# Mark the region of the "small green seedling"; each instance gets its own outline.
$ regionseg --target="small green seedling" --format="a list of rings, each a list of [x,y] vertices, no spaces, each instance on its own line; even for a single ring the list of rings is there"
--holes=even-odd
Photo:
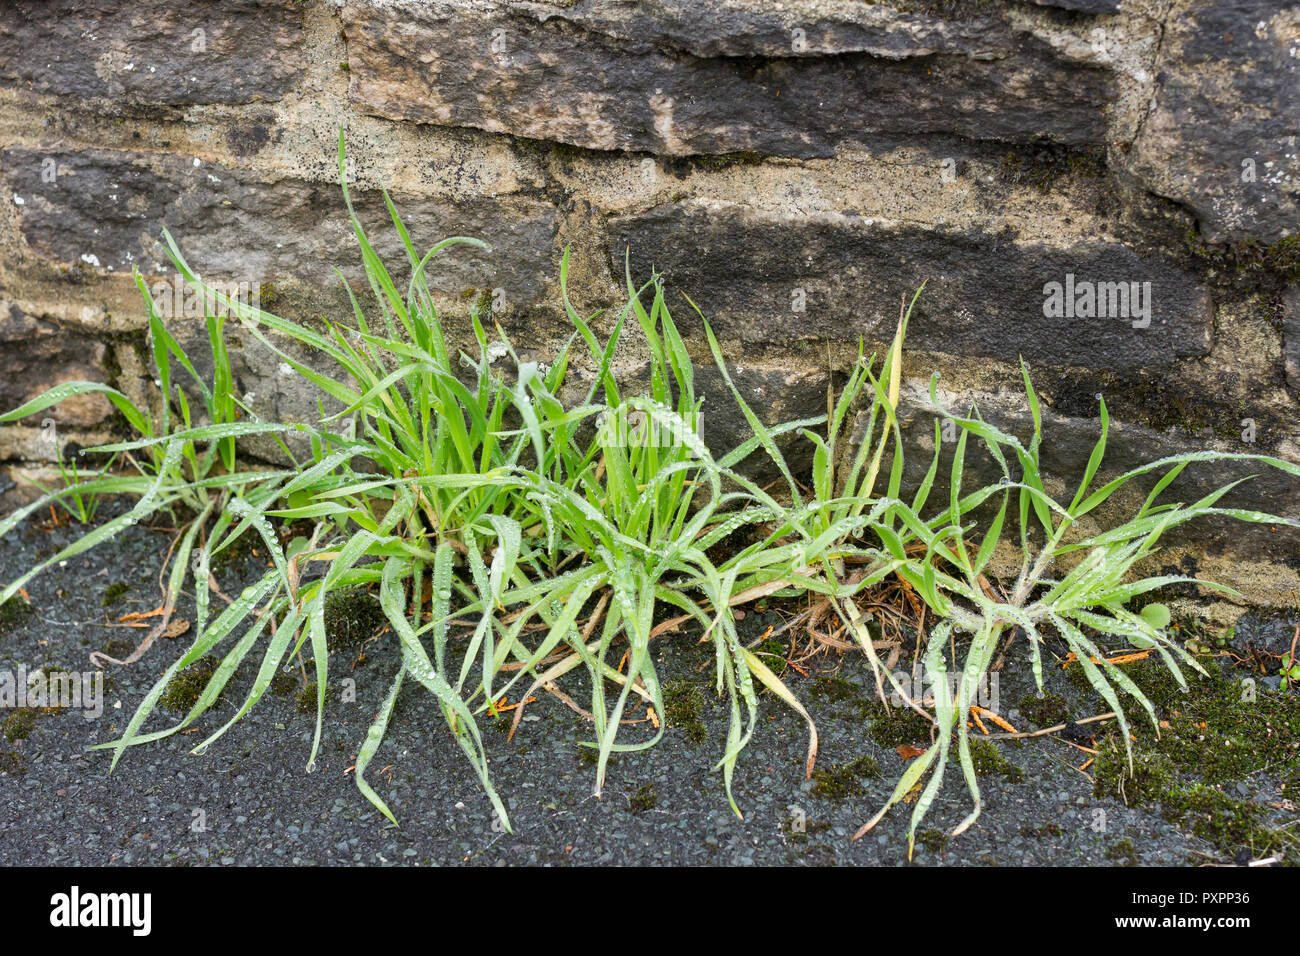
[[[60,454],[57,463],[64,488],[67,492],[66,496],[56,503],[74,520],[81,524],[88,524],[93,522],[102,501],[102,496],[92,490],[81,490],[85,488],[94,488],[95,479],[107,473],[112,466],[115,456],[101,469],[90,475],[81,474],[75,456],[67,463]],[[46,495],[50,494],[51,490],[36,482],[32,482]]]
[[[1300,683],[1300,658],[1293,657],[1291,654],[1284,654],[1282,658],[1280,673],[1282,680],[1282,685],[1289,689],[1293,683]]]

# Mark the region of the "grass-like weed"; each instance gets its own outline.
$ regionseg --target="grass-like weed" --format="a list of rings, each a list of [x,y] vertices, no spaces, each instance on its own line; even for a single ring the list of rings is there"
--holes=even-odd
[[[665,690],[650,645],[694,621],[714,647],[714,687],[730,713],[719,766],[730,802],[734,767],[756,728],[758,684],[799,713],[810,728],[806,772],[812,777],[818,737],[810,714],[774,672],[739,639],[733,608],[772,595],[805,596],[839,620],[867,657],[883,701],[886,681],[909,706],[899,744],[931,743],[909,763],[886,805],[860,835],[917,787],[911,839],[935,798],[954,754],[975,805],[954,836],[979,817],[981,773],[1020,771],[970,738],[965,717],[1003,639],[1019,632],[1041,692],[1043,632],[1050,629],[1067,643],[1090,685],[1113,708],[1129,751],[1123,693],[1155,720],[1152,701],[1099,647],[1117,640],[1157,653],[1178,684],[1196,663],[1166,632],[1169,612],[1157,603],[1130,611],[1132,600],[1189,578],[1133,575],[1170,528],[1203,515],[1294,525],[1276,516],[1217,505],[1231,484],[1190,503],[1157,501],[1188,464],[1215,459],[1251,460],[1300,476],[1300,466],[1263,456],[1193,453],[1154,461],[1092,488],[1103,463],[1109,419],[1102,401],[1100,439],[1069,503],[1048,495],[1040,468],[1041,415],[1027,368],[1022,376],[1034,430],[1027,444],[981,419],[944,410],[931,383],[933,409],[960,429],[948,469],[946,503],[932,504],[941,461],[938,421],[933,462],[919,486],[905,498],[899,407],[908,304],[881,363],[863,353],[825,415],[769,427],[743,400],[708,321],[699,316],[712,356],[753,434],[721,455],[704,443],[693,362],[656,274],[638,288],[627,271],[626,304],[612,316],[582,316],[569,304],[567,252],[560,264],[560,288],[574,334],[548,366],[521,360],[505,332],[472,307],[468,353],[448,345],[427,272],[440,253],[479,240],[451,237],[420,254],[387,194],[386,207],[406,255],[401,281],[381,259],[352,207],[341,135],[338,168],[371,295],[349,292],[354,312],[309,326],[228,298],[202,281],[167,234],[172,263],[204,301],[213,376],[203,379],[144,292],[162,401],[143,410],[109,385],[67,382],[2,417],[20,420],[76,395],[100,392],[120,410],[136,437],[85,451],[111,457],[98,472],[64,471],[65,485],[0,521],[1,535],[47,504],[59,504],[90,527],[78,541],[26,571],[0,592],[3,607],[32,576],[164,510],[178,522],[158,625],[124,663],[136,662],[167,625],[183,588],[195,595],[193,639],[144,696],[112,749],[114,766],[125,750],[182,731],[208,712],[246,659],[258,661],[253,683],[232,715],[194,748],[204,751],[284,679],[283,666],[309,644],[315,668],[300,702],[317,718],[308,768],[318,753],[330,668],[329,625],[343,600],[366,601],[362,630],[334,643],[386,641],[394,652],[390,689],[359,749],[353,777],[362,793],[392,820],[393,814],[365,778],[407,681],[431,694],[504,824],[510,825],[490,775],[480,722],[502,725],[502,707],[583,668],[591,679],[588,717],[597,794],[614,754],[647,749],[675,722],[695,741],[704,735],[695,687]],[[319,419],[309,423],[263,422],[235,395],[224,326],[232,320],[322,393]],[[931,623],[920,646],[933,699],[917,700],[883,664],[855,598],[890,578],[924,602]],[[252,539],[268,551],[270,568],[214,614],[214,559]],[[1088,537],[1075,533],[1076,523],[1133,480],[1164,471],[1128,521]],[[629,333],[649,357],[649,385],[633,393],[613,375],[614,358]],[[1002,474],[1001,482],[969,491],[964,484],[969,439],[982,443]],[[984,574],[999,543],[1008,536],[1024,558],[1017,579],[1001,589]],[[292,467],[273,469],[240,460],[238,440],[271,435]],[[856,761],[823,773],[817,785],[839,793],[874,773],[874,764]],[[746,476],[749,457],[762,454],[776,465],[785,488],[770,492]],[[793,436],[812,446],[812,474],[796,475],[777,444]],[[128,511],[96,524],[96,503],[109,494],[131,499]],[[184,713],[170,727],[144,729],[160,703]],[[578,357],[593,372],[586,389],[563,388]],[[303,438],[310,453],[300,461],[284,438]],[[289,343],[316,354],[310,366]],[[1086,555],[1064,574],[1066,555]]]

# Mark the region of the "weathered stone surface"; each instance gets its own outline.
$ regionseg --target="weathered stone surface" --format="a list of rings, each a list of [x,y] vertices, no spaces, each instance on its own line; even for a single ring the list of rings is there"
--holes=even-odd
[[[1119,12],[1122,0],[875,0],[882,5],[894,8],[903,12],[919,12],[949,20],[964,20],[996,12],[1000,7],[1017,5],[1046,7],[1062,10],[1096,14]]]
[[[1269,243],[1300,231],[1300,83],[1300,5],[1269,0],[1223,3],[1218,0],[1177,0],[1169,16],[1158,61],[1154,104],[1130,152],[1132,167],[1152,191],[1189,205],[1198,216],[1204,235],[1213,240],[1257,239]]]
[[[743,208],[691,208],[672,204],[616,221],[610,259],[618,267],[630,247],[635,277],[645,278],[651,265],[664,273],[668,285],[691,296],[720,333],[751,341],[786,341],[808,338],[854,341],[860,334],[879,341],[892,335],[899,296],[912,293],[923,278],[929,280],[909,328],[909,344],[914,349],[1015,360],[1022,355],[1033,364],[1118,369],[1171,366],[1178,358],[1206,352],[1213,312],[1210,297],[1190,276],[1164,262],[1144,259],[1125,246],[1104,242],[1082,243],[1063,249],[984,234],[883,224],[853,216],[808,220],[748,214]],[[1045,286],[1050,282],[1065,283],[1070,273],[1081,283],[1149,283],[1149,318],[1045,316]]]
[[[226,0],[219,4],[195,0],[4,0],[0,5],[0,81],[39,93],[112,99],[119,105],[171,105],[197,103],[240,103],[281,98],[301,72],[302,4],[291,0]]]
[[[1012,32],[996,17],[949,21],[862,3],[788,3],[780,10],[747,3],[703,4],[681,0],[649,7],[604,0],[585,0],[562,10],[537,4],[497,2],[374,3],[345,2],[342,15],[348,38],[352,101],[358,108],[389,118],[484,129],[604,150],[644,150],[670,155],[750,151],[779,156],[828,156],[845,145],[904,135],[955,134],[977,139],[1098,144],[1104,140],[1105,110],[1115,95],[1113,77],[1101,67],[1071,59],[1031,35]]]
[[[338,185],[291,179],[262,183],[244,172],[174,155],[95,150],[76,152],[13,149],[0,151],[0,169],[19,212],[22,233],[37,253],[58,261],[121,273],[137,266],[148,275],[171,270],[160,238],[163,227],[171,231],[192,267],[202,275],[249,283],[254,288],[289,277],[321,287],[336,285],[335,266],[351,279],[362,279],[361,259]],[[513,308],[534,301],[550,277],[556,213],[548,204],[524,198],[489,198],[459,201],[394,196],[413,241],[423,250],[449,235],[473,235],[491,242],[495,251],[490,255],[464,247],[445,252],[428,271],[432,288],[453,294],[479,285],[488,274]],[[357,193],[353,200],[374,244],[392,268],[406,259],[379,194]],[[46,168],[57,172],[47,182]]]
[[[106,345],[96,339],[27,313],[15,304],[0,299],[0,411],[6,412],[18,407],[54,386],[69,381],[107,382],[105,370]],[[103,395],[93,394],[72,398],[27,419],[27,424],[36,425],[50,419],[57,425],[85,428],[102,423],[115,411]]]
[[[774,426],[794,420],[813,418],[825,414],[828,376],[824,369],[797,369],[777,363],[748,364],[741,358],[728,361],[728,371],[738,391],[765,425]],[[704,398],[702,436],[716,455],[725,454],[753,433],[716,365],[701,363],[696,370],[696,393]],[[775,439],[789,467],[801,473],[811,465],[813,448],[800,434],[790,433]],[[739,465],[744,473],[762,483],[782,477],[775,462],[760,447]]]
[[[1300,286],[1290,288],[1283,298],[1283,355],[1288,383],[1292,390],[1300,394]]]
[[[1121,9],[1121,0],[1016,0],[1019,2],[1095,14],[1118,13]]]

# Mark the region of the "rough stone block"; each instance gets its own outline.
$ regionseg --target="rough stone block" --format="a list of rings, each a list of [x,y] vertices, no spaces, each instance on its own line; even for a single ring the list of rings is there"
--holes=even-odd
[[[393,119],[470,127],[604,150],[642,150],[670,156],[748,151],[777,156],[827,157],[846,145],[908,135],[951,134],[977,139],[1100,145],[1104,138],[1106,108],[1115,96],[1114,77],[1103,67],[1070,59],[1040,39],[1013,31],[997,17],[949,21],[868,4],[790,4],[778,9],[759,3],[706,4],[682,0],[648,6],[593,0],[560,9],[537,4],[436,2],[345,2],[342,15],[348,41],[352,101],[362,110]]]
[[[302,71],[303,5],[295,0],[224,0],[220,4],[196,0],[7,0],[0,7],[0,81],[36,93],[107,99],[130,106],[249,102],[281,99]]]
[[[909,328],[909,344],[914,349],[1016,361],[1021,356],[1033,364],[1115,369],[1166,367],[1208,349],[1213,312],[1210,294],[1179,268],[1112,242],[1082,243],[1063,248],[975,232],[881,224],[857,217],[810,220],[750,214],[742,208],[689,208],[672,203],[640,215],[618,218],[611,246],[611,263],[619,266],[630,247],[635,276],[644,281],[652,264],[673,288],[691,296],[720,333],[750,341],[889,339],[896,323],[898,297],[912,294],[923,279],[928,282]],[[1063,301],[1060,315],[1046,315],[1052,296],[1044,287],[1058,282],[1064,301],[1073,283],[1075,310]],[[1093,283],[1094,316],[1082,314],[1086,283]],[[1120,316],[1123,290],[1129,291],[1129,317]]]

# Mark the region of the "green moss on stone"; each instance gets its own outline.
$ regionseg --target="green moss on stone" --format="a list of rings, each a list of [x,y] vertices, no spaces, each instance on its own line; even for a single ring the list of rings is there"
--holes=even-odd
[[[1004,779],[1011,783],[1022,783],[1026,777],[1023,769],[1005,758],[998,747],[994,742],[973,737],[970,742],[970,751],[975,773],[979,776],[1002,775]]]
[[[631,809],[635,812],[644,812],[654,808],[657,804],[657,794],[653,784],[645,784],[636,790],[629,799]]]
[[[665,718],[670,726],[680,728],[688,741],[695,744],[702,743],[706,736],[706,729],[702,720],[705,704],[705,698],[698,684],[683,680],[668,683],[664,689]]]
[[[108,607],[118,603],[123,596],[130,590],[130,586],[127,582],[119,581],[111,584],[103,590],[101,598],[101,606]]]
[[[14,597],[0,605],[0,636],[10,633],[13,629],[33,616],[35,612],[29,603],[17,597]]]
[[[1034,694],[1027,694],[1018,700],[1017,707],[1019,713],[1025,716],[1038,728],[1050,727],[1067,721],[1069,717],[1069,708],[1065,699],[1058,695],[1048,695],[1041,697]]]
[[[219,662],[213,657],[209,655],[201,658],[173,677],[161,695],[159,702],[172,711],[188,712],[198,700],[205,687],[216,671]]]
[[[330,650],[354,650],[364,644],[387,620],[376,597],[363,587],[353,587],[330,593],[326,598],[324,610],[324,624]]]
[[[877,779],[882,775],[877,763],[872,757],[864,755],[846,763],[832,766],[828,769],[814,771],[812,793],[820,797],[835,799],[840,799],[863,791],[861,781],[865,779]]]
[[[20,739],[24,739],[35,729],[35,711],[30,708],[23,707],[14,710],[4,721],[0,728],[6,740],[13,742]]]

